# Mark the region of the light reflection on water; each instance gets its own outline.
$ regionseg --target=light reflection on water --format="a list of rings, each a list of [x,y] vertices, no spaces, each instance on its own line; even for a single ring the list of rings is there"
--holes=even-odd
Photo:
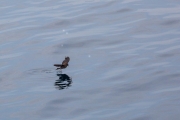
[[[23,1],[21,0],[17,2],[9,1],[0,1],[0,11],[1,15],[0,24],[0,110],[0,119],[62,119],[88,120],[97,119],[110,120],[110,119],[133,120],[155,119],[162,120],[175,120],[179,119],[179,102],[180,98],[179,93],[179,80],[180,76],[179,65],[179,55],[180,47],[179,43],[180,19],[179,1],[161,0],[157,1],[125,0],[120,1],[114,0],[96,0],[92,1],[82,0],[76,1],[72,0],[60,1],[43,0],[39,1]],[[70,56],[71,60],[68,67],[62,71],[62,75],[74,79],[69,79],[72,84],[64,83],[59,79],[57,81],[56,71],[53,64],[60,63],[65,56]],[[63,88],[68,88],[60,91],[54,87]]]

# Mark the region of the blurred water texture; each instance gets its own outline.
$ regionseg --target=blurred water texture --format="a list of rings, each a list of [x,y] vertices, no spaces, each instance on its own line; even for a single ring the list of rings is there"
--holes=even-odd
[[[180,95],[177,93],[180,92],[180,29],[180,1],[178,0],[112,0],[25,0],[18,0],[14,1],[6,0],[1,0],[0,3],[0,97],[0,120],[38,120],[42,119],[55,120],[178,120],[180,117]],[[52,65],[56,63],[61,63],[65,56],[70,56],[71,60],[68,67],[61,72],[72,78],[73,82],[70,87],[61,90],[55,89],[55,85],[57,79],[55,67]]]

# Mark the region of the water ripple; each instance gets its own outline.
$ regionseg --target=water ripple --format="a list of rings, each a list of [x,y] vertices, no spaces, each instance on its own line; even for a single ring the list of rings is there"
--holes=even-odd
[[[0,59],[4,59],[17,57],[21,56],[25,53],[21,52],[20,53],[16,53],[7,55],[2,55],[1,54]]]

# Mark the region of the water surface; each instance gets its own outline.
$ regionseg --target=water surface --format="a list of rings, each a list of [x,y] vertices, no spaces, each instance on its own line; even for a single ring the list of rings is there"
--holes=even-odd
[[[160,0],[156,1],[142,0],[63,0],[31,0],[25,1],[21,0],[15,1],[5,0],[7,1],[0,1],[0,100],[0,119],[5,120],[37,120],[41,119],[58,120],[156,120],[179,120],[180,101],[179,88],[180,80],[180,56],[180,1],[176,0]],[[56,74],[54,63],[61,63],[65,56],[69,56],[71,59],[68,67],[61,72],[73,80],[71,85],[62,89],[57,89],[56,83],[59,78]]]

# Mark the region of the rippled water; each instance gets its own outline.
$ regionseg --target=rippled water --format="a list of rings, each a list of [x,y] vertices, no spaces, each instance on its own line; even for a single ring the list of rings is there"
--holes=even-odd
[[[17,0],[19,1],[2,0],[0,3],[0,102],[0,120],[37,120],[41,119],[56,120],[178,120],[180,117],[179,113],[180,109],[180,86],[180,6],[180,0],[160,0],[156,1],[144,0],[65,0]],[[71,59],[68,67],[62,70],[64,77],[73,81],[67,87],[67,81],[60,81],[61,77],[56,75],[56,68],[52,65],[56,63],[61,63],[65,56],[69,56]],[[62,90],[60,84],[66,85]]]

